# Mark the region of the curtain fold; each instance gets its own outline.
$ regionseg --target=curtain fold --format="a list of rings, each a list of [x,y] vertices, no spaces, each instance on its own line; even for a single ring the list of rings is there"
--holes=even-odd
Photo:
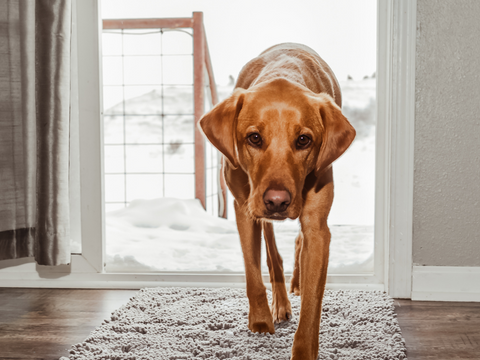
[[[35,255],[36,261],[41,265],[58,265],[70,262],[69,191],[69,142],[70,120],[70,71],[71,17],[71,2],[64,0],[37,0],[35,12],[36,106],[37,128],[37,149],[37,209]]]
[[[71,91],[70,68],[72,13],[71,0],[39,0],[35,1],[9,0],[0,2],[0,195],[0,260],[34,256],[39,265],[57,265],[70,263],[69,171],[69,151]]]

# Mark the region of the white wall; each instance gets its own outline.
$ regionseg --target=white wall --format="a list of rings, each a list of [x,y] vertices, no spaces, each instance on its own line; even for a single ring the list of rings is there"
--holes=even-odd
[[[414,197],[413,202],[413,265],[432,266],[480,266],[480,20],[480,0],[417,0],[416,88]]]

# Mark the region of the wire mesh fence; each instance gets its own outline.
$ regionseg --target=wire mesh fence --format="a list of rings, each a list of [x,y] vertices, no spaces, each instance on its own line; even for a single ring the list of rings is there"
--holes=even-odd
[[[203,24],[198,25],[198,15],[190,19],[159,19],[139,20],[104,20],[104,30],[102,36],[103,64],[105,204],[106,211],[123,208],[136,199],[151,199],[161,197],[171,197],[187,199],[198,198],[209,213],[225,216],[225,186],[221,183],[218,151],[197,134],[196,123],[204,111],[212,107],[216,101],[216,90],[203,31]],[[190,25],[190,28],[149,28],[163,25],[170,26],[181,26]],[[203,49],[199,52],[198,43]]]

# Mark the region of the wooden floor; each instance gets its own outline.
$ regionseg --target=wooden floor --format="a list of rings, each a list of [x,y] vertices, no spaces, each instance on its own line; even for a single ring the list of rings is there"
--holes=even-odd
[[[425,302],[405,300],[396,300],[395,305],[397,316],[407,348],[407,355],[409,360],[422,359],[450,360],[459,359],[471,359],[480,360],[480,303],[448,302]]]
[[[83,341],[94,328],[101,324],[102,320],[108,317],[112,311],[128,301],[137,292],[128,290],[96,290],[22,289],[0,288],[0,359],[57,359],[62,356],[67,356],[70,345]],[[407,345],[409,360],[424,359],[446,360],[461,359],[480,359],[480,303],[460,303],[414,302],[407,300],[399,300],[395,302],[399,322]]]

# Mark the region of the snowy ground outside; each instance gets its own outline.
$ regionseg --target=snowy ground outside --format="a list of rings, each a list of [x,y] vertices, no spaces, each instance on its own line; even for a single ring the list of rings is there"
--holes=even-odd
[[[228,208],[229,220],[221,219],[204,210],[194,197],[193,156],[193,106],[191,86],[170,87],[106,85],[104,90],[105,112],[104,122],[105,144],[105,162],[107,271],[131,272],[162,271],[208,271],[243,272],[243,258],[234,219],[233,200],[230,194]],[[375,79],[341,81],[344,113],[357,130],[357,138],[347,152],[334,163],[335,198],[329,221],[332,237],[329,273],[373,273],[373,246],[375,151]],[[294,242],[299,226],[297,221],[275,223],[277,245],[284,260],[284,268],[287,273],[293,270]],[[224,86],[218,89],[221,100],[232,92],[232,87]],[[266,272],[265,248],[263,250],[262,263]],[[161,175],[162,170],[177,175]],[[163,118],[160,114],[172,114]]]
[[[107,271],[132,272],[159,271],[204,271],[243,272],[244,268],[243,259],[238,232],[234,221],[212,216],[206,213],[198,200],[187,200],[168,198],[151,200],[136,200],[131,202],[127,208],[107,213],[106,227],[107,231]],[[341,274],[350,273],[369,273],[373,272],[372,241],[373,226],[345,226],[331,225],[332,238],[329,268],[329,273]],[[293,272],[295,239],[300,226],[294,221],[279,223],[274,224],[278,249],[284,260],[284,272],[289,273]],[[268,273],[266,262],[264,241],[262,241],[262,272]]]

